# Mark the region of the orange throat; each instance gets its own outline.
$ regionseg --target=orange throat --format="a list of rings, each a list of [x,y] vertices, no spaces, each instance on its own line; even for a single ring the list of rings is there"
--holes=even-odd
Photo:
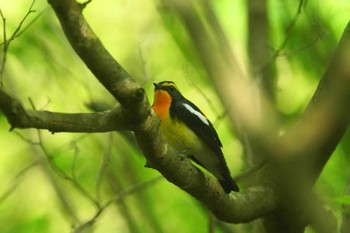
[[[154,96],[154,102],[152,106],[153,111],[155,112],[160,119],[162,119],[168,116],[171,103],[171,98],[168,92],[161,90],[156,90]]]

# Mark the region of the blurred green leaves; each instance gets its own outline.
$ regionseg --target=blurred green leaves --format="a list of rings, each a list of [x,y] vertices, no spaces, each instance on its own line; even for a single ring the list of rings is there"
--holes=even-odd
[[[193,199],[173,185],[162,179],[124,196],[122,192],[159,176],[156,171],[144,168],[145,161],[137,147],[126,137],[117,133],[99,134],[52,134],[42,131],[42,142],[38,138],[36,130],[17,131],[23,138],[8,132],[9,126],[0,112],[0,190],[6,191],[17,174],[38,158],[46,162],[48,155],[56,167],[67,175],[73,182],[43,162],[27,171],[15,190],[0,206],[0,223],[5,233],[32,232],[67,232],[80,226],[93,218],[98,211],[96,204],[102,205],[111,198],[121,195],[121,199],[104,210],[89,230],[99,232],[208,232],[208,213]],[[147,90],[152,103],[152,81],[172,80],[177,82],[185,96],[190,96],[210,117],[213,123],[217,117],[220,122],[218,131],[222,139],[229,167],[235,175],[239,170],[240,158],[233,158],[233,154],[242,154],[242,147],[229,129],[227,120],[220,120],[219,113],[225,112],[206,78],[193,47],[193,43],[176,15],[168,7],[165,1],[109,1],[90,2],[84,12],[91,25],[107,48],[115,57]],[[93,101],[108,102],[112,107],[115,103],[110,95],[91,74],[70,47],[52,11],[45,1],[36,1],[36,11],[24,24],[28,25],[40,14],[40,16],[21,36],[15,39],[9,50],[5,73],[4,87],[31,109],[28,97],[32,99],[37,109],[46,109],[65,112],[86,112],[91,110],[84,104]],[[276,57],[278,84],[277,95],[279,109],[287,121],[294,119],[303,111],[325,69],[348,17],[349,3],[342,1],[320,1],[316,4],[306,0],[298,14],[298,1],[285,1],[271,0],[269,6],[271,44],[265,44],[275,52],[287,41]],[[345,192],[349,182],[349,168],[350,139],[347,134],[327,165],[316,187],[318,191],[337,204],[349,204],[349,196]],[[230,1],[218,0],[213,4],[232,46],[243,64],[246,64],[246,1]],[[13,1],[5,0],[0,6],[7,19],[6,24],[7,35],[15,29],[28,8],[29,1]],[[42,143],[47,149],[47,155],[34,143]],[[219,227],[215,232],[228,232],[236,226],[229,226],[229,231]],[[208,99],[213,101],[214,111],[208,107]],[[330,8],[331,13],[326,10],[332,5],[341,7]],[[197,89],[203,90],[205,96],[199,93]],[[289,27],[296,16],[295,24]],[[330,19],[332,11],[336,14]]]

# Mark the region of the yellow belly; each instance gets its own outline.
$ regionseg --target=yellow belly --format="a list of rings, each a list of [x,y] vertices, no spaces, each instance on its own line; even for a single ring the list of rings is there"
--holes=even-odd
[[[162,132],[166,139],[168,144],[180,153],[192,156],[199,162],[208,170],[215,176],[219,179],[222,179],[222,174],[221,174],[219,157],[214,154],[203,142],[197,135],[184,124],[181,124],[176,121],[172,121],[168,115],[161,119],[160,127]]]
[[[180,152],[184,152],[197,151],[201,149],[202,143],[201,141],[194,132],[189,129],[188,128],[185,124],[181,124],[176,121],[172,121],[169,117],[168,119],[163,119],[161,122],[161,130],[167,141],[174,149],[179,151]]]

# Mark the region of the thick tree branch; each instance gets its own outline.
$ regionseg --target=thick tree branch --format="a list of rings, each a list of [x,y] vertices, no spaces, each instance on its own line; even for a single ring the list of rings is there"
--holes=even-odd
[[[18,128],[27,128],[46,129],[52,132],[107,132],[115,130],[129,130],[133,127],[129,123],[128,119],[124,117],[124,115],[120,106],[107,111],[94,113],[77,113],[73,114],[65,113],[57,113],[46,111],[37,111],[29,109],[25,109],[18,101],[9,95],[0,87],[0,110],[2,110],[11,126],[11,129]]]
[[[258,1],[252,0],[247,1],[248,13],[248,49],[250,64],[250,69],[254,78],[260,80],[261,86],[263,90],[266,94],[270,101],[275,101],[275,93],[276,84],[275,69],[273,61],[270,60],[270,49],[268,45],[270,44],[269,33],[270,27],[268,17],[268,3],[266,0]]]

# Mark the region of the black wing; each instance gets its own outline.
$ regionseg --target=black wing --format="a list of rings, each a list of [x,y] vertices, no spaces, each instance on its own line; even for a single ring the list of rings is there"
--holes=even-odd
[[[203,140],[208,147],[217,155],[222,154],[221,149],[222,145],[217,133],[214,128],[212,124],[205,116],[200,110],[200,109],[191,102],[186,99],[182,100],[184,101],[179,101],[171,106],[170,113],[174,118],[184,122],[188,127],[194,131],[199,138]],[[207,120],[205,121],[197,115],[192,112],[188,109],[188,106],[202,115]]]
[[[223,154],[221,150],[222,145],[217,133],[212,124],[196,106],[191,102],[184,98],[183,100],[171,105],[170,112],[173,118],[177,119],[185,123],[189,128],[193,130],[198,137],[212,150],[219,160],[222,177],[219,181],[225,192],[228,193],[232,190],[233,191],[238,192],[239,188],[230,175],[230,172],[226,164]],[[194,156],[191,156],[192,159],[204,167]],[[196,111],[200,114],[196,114],[190,111]]]

